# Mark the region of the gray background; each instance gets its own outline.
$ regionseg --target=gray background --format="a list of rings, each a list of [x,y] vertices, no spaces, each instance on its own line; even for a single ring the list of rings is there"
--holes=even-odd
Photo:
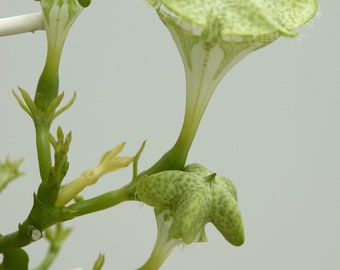
[[[246,244],[238,248],[227,243],[212,225],[207,225],[208,243],[176,248],[161,269],[221,269],[284,270],[288,269],[331,270],[340,269],[340,127],[340,64],[340,1],[321,1],[318,16],[302,30],[298,38],[292,39],[282,38],[273,44],[250,55],[230,72],[217,89],[206,112],[188,158],[188,162],[199,162],[213,171],[231,178],[237,186],[246,234]],[[123,141],[128,141],[124,154],[133,155],[145,138],[149,141],[141,159],[140,168],[144,169],[153,164],[174,142],[180,128],[184,111],[184,73],[180,58],[170,36],[151,8],[142,1],[117,0],[113,1],[94,1],[90,8],[83,12],[73,28],[65,45],[61,67],[61,89],[65,91],[66,99],[70,98],[74,89],[78,94],[76,103],[54,123],[53,130],[59,125],[73,132],[70,160],[71,165],[66,182],[96,164],[102,153]],[[9,187],[0,195],[0,232],[4,234],[15,230],[18,223],[24,220],[32,204],[32,195],[39,183],[35,153],[33,125],[27,115],[20,110],[10,91],[19,85],[33,94],[46,54],[44,32],[0,38],[0,156],[3,160],[8,153],[14,158],[25,158],[22,168],[27,174]],[[52,269],[68,269],[79,267],[90,269],[100,251],[106,254],[106,269],[129,270],[141,265],[148,258],[154,243],[156,228],[151,208],[136,202],[129,202],[107,210],[67,222],[74,229]],[[129,181],[131,173],[129,169],[103,178],[97,185],[89,188],[84,193],[85,197],[90,197],[121,186]],[[39,11],[38,2],[17,0],[0,0],[0,17],[10,16]],[[42,240],[26,248],[31,256],[31,267],[35,267],[45,253],[47,243]]]

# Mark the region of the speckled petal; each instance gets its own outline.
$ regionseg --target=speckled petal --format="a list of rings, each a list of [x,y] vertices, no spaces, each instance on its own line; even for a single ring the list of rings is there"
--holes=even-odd
[[[197,163],[187,165],[184,169],[184,171],[197,174],[198,175],[202,177],[205,177],[212,174],[212,172],[203,166]]]
[[[181,201],[175,215],[173,224],[170,228],[170,233],[175,239],[182,238],[185,244],[189,244],[200,237],[202,229],[204,229],[205,224],[209,221],[210,207],[210,199],[205,185],[202,185],[202,187],[192,191],[188,196]]]
[[[212,185],[211,191],[212,199],[212,204],[211,221],[224,237],[227,241],[236,246],[242,245],[244,241],[244,232],[242,220],[240,211],[236,201],[231,194],[222,187],[218,185]]]
[[[192,173],[194,173],[204,178],[212,174],[212,172],[203,166],[199,164],[195,163],[187,165],[183,170]],[[218,184],[223,185],[227,191],[228,190],[231,193],[236,201],[237,201],[237,192],[236,188],[230,179],[229,179],[225,177],[216,175],[215,179],[215,183]]]
[[[316,11],[318,7],[318,0],[274,0],[276,1],[268,0],[262,0],[258,2],[260,2],[268,11],[271,15],[274,20],[275,20],[284,27],[289,30],[292,30],[298,28],[312,18]]]
[[[295,34],[290,31],[297,28],[312,18],[317,9],[317,0],[241,0],[159,0],[150,0],[149,3],[156,7],[162,5],[172,13],[188,22],[204,29],[209,25],[213,18],[217,18],[221,25],[221,34],[228,36],[245,36],[252,37],[268,35],[279,32],[284,35],[291,36]]]
[[[215,183],[224,187],[233,197],[237,202],[237,190],[233,183],[230,179],[226,178],[227,177],[219,176],[217,175],[215,178]]]
[[[205,180],[196,175],[181,171],[170,170],[172,171],[165,171],[140,179],[137,184],[137,194],[141,201],[151,206],[158,208],[168,207],[172,208],[176,208],[178,202],[180,198],[184,197],[185,192],[196,187],[200,183],[204,182]]]

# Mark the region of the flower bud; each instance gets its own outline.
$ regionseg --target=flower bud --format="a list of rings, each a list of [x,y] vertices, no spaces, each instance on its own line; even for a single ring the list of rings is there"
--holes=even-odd
[[[134,158],[134,157],[123,156],[123,157],[117,156],[123,149],[126,143],[121,143],[111,150],[106,152],[102,157],[98,165],[91,169],[85,171],[77,178],[60,189],[56,203],[57,206],[62,206],[64,205],[73,199],[84,189],[88,186],[95,184],[99,178],[108,173],[114,171],[124,168],[130,165]]]

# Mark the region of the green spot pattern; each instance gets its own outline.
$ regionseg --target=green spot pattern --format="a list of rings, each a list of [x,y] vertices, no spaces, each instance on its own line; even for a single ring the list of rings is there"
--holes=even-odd
[[[157,0],[149,0],[149,3],[156,8],[164,8],[168,10],[176,16],[188,22],[205,29],[209,24],[209,22],[217,18],[221,26],[221,34],[227,36],[254,37],[273,34],[278,32],[283,35],[288,36],[295,36],[291,31],[301,26],[313,17],[317,9],[317,0]]]
[[[237,204],[237,196],[236,189],[232,182],[227,178],[213,174],[207,169],[201,165],[197,164],[192,164],[185,167],[184,171],[178,171],[172,170],[162,172],[140,179],[137,185],[137,194],[141,201],[153,207],[158,211],[170,209],[173,216],[173,222],[169,230],[169,235],[175,239],[182,238],[184,243],[189,244],[196,240],[198,236],[204,234],[204,227],[208,222],[212,222],[221,233],[227,241],[234,245],[240,246],[244,241],[244,234],[241,214]]]

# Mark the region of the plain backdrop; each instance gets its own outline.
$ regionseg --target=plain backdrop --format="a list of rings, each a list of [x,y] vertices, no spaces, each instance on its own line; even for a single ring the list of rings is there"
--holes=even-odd
[[[206,228],[209,242],[176,248],[163,265],[163,270],[182,269],[285,270],[289,269],[328,270],[340,270],[340,64],[340,2],[335,0],[322,0],[317,17],[300,31],[300,35],[294,39],[281,38],[274,43],[250,55],[233,69],[219,85],[204,116],[188,158],[188,163],[199,162],[218,174],[231,178],[237,186],[246,235],[246,241],[242,247],[234,247],[227,243],[215,228],[209,224]],[[82,13],[72,29],[65,45],[60,72],[61,90],[65,92],[65,100],[69,99],[75,89],[78,95],[74,106],[55,121],[52,132],[60,125],[66,131],[72,130],[73,138],[70,153],[70,169],[65,181],[69,181],[97,163],[102,153],[121,142],[126,141],[125,155],[134,155],[144,139],[148,142],[140,161],[140,168],[145,169],[154,163],[174,142],[180,129],[184,112],[185,92],[184,72],[179,55],[167,30],[162,24],[151,7],[143,1],[117,0],[113,1],[95,1]],[[46,52],[45,32],[38,32],[0,38],[0,157],[3,161],[8,154],[14,159],[25,158],[21,168],[26,174],[7,188],[0,196],[0,234],[16,231],[18,223],[24,220],[32,206],[32,195],[39,185],[33,126],[30,118],[20,109],[11,92],[19,85],[33,95],[43,65]],[[132,270],[143,264],[150,254],[156,235],[156,228],[152,209],[140,203],[128,202],[113,208],[69,221],[64,224],[74,228],[51,270],[79,268],[90,269],[100,251],[106,255],[105,269]],[[83,196],[89,198],[124,185],[131,179],[131,168],[105,177],[100,182],[84,191]],[[0,0],[0,18],[39,11],[39,3],[35,1]],[[31,257],[31,268],[35,267],[43,257],[48,246],[44,239],[25,248]]]

